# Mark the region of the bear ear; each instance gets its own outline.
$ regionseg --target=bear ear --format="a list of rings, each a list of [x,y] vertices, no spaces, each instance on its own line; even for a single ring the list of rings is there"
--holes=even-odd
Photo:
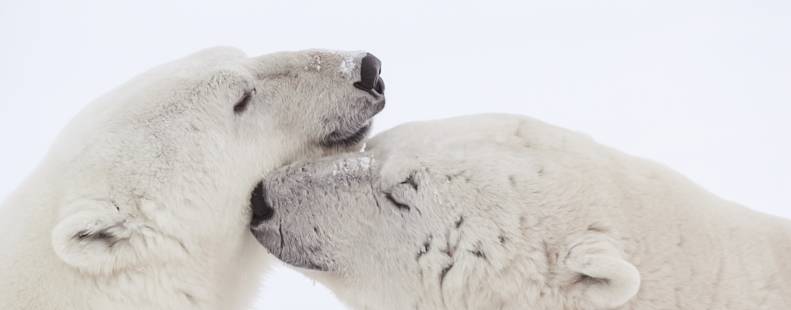
[[[135,255],[132,250],[131,240],[133,236],[129,215],[124,213],[110,202],[93,200],[82,200],[63,207],[63,214],[52,231],[52,244],[55,254],[66,263],[84,272],[95,274],[108,274],[134,263]]]
[[[623,305],[636,295],[640,286],[640,275],[638,270],[635,266],[624,259],[622,252],[612,239],[602,234],[593,234],[578,238],[569,243],[563,263],[565,268],[572,283],[568,288],[571,294],[597,309],[612,309]]]

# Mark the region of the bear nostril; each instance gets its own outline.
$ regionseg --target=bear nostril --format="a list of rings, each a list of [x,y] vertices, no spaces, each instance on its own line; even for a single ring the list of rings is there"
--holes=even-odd
[[[381,72],[381,61],[376,57],[369,53],[362,58],[361,65],[361,79],[359,82],[355,82],[354,86],[361,90],[368,91],[373,90],[377,87],[377,83],[381,83],[380,80],[379,75]]]
[[[374,89],[380,94],[384,94],[385,86],[383,81],[380,76],[380,78],[378,78],[375,84]]]
[[[261,222],[266,221],[272,218],[274,214],[274,210],[269,203],[267,199],[265,190],[262,182],[260,182],[253,191],[250,198],[250,202],[253,213],[251,223],[251,227],[254,227],[261,223]]]

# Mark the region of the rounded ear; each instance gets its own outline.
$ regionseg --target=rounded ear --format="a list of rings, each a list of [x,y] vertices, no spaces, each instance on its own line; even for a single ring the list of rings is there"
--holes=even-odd
[[[98,274],[108,274],[133,264],[137,258],[133,250],[130,240],[133,236],[129,215],[123,213],[109,202],[92,200],[86,200],[73,203],[63,208],[64,214],[56,224],[51,234],[53,249],[57,256],[66,263],[84,272]]]
[[[624,259],[621,251],[613,240],[604,235],[596,234],[582,237],[576,240],[569,246],[563,263],[573,279],[575,279],[569,288],[576,296],[597,309],[612,309],[623,305],[636,295],[640,287],[640,274],[636,267]]]

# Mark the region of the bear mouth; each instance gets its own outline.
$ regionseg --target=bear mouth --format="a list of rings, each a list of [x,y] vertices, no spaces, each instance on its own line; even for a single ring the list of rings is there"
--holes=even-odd
[[[375,98],[379,98],[384,96],[385,85],[383,79],[378,77],[372,82],[366,83],[362,81],[356,82],[352,85],[356,88],[365,91],[371,95]]]
[[[321,143],[322,146],[327,147],[348,147],[356,145],[364,140],[370,131],[371,127],[371,122],[369,121],[359,129],[351,134],[334,131],[327,136]]]
[[[276,225],[264,224],[252,227],[250,229],[257,241],[267,249],[269,253],[288,265],[305,270],[320,272],[326,272],[330,270],[328,266],[322,262],[322,260],[313,256],[321,251],[319,247],[310,247],[310,253],[303,249],[308,247],[301,244],[298,239],[291,235],[287,235],[283,230],[283,222]]]

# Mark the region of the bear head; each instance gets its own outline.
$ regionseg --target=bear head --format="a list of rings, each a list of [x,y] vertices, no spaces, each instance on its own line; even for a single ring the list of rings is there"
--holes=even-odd
[[[496,115],[469,117],[403,125],[380,134],[369,142],[366,152],[348,154],[301,162],[276,170],[266,177],[254,195],[252,233],[271,253],[332,289],[340,298],[356,308],[401,309],[604,309],[623,305],[638,292],[640,277],[636,268],[625,259],[620,237],[588,206],[596,204],[597,197],[580,188],[582,173],[576,169],[588,154],[563,145],[585,145],[587,140],[523,117]]]
[[[251,58],[234,48],[212,48],[161,66],[144,73],[98,99],[77,115],[57,140],[44,164],[45,177],[61,184],[47,192],[57,212],[52,233],[52,245],[58,258],[83,272],[109,274],[187,259],[219,260],[232,255],[246,234],[250,216],[249,193],[264,174],[274,168],[301,158],[311,158],[359,149],[371,125],[371,120],[384,106],[384,84],[379,77],[380,63],[374,56],[363,52],[342,52],[319,50],[275,53]]]

